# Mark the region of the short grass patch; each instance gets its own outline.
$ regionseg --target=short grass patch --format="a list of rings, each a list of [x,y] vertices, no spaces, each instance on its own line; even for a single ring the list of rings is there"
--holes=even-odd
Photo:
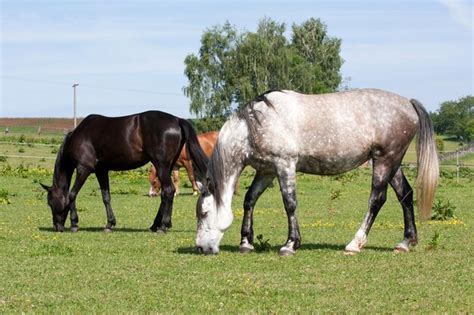
[[[456,179],[442,178],[437,197],[455,206],[455,218],[418,224],[419,244],[409,254],[395,254],[392,249],[403,237],[402,211],[392,190],[371,232],[366,249],[357,256],[343,255],[344,246],[352,239],[365,213],[370,189],[370,169],[361,169],[337,178],[298,174],[298,214],[303,244],[294,257],[279,258],[278,251],[287,238],[287,222],[277,182],[262,195],[255,210],[254,227],[258,251],[247,255],[238,252],[243,198],[254,173],[246,169],[240,180],[240,192],[233,200],[234,222],[222,241],[220,254],[216,256],[201,256],[194,254],[196,198],[185,184],[181,188],[183,194],[175,198],[172,229],[167,235],[148,232],[159,205],[159,198],[147,198],[148,186],[146,168],[137,172],[121,172],[111,176],[112,203],[118,223],[114,232],[106,234],[101,230],[107,221],[96,178],[92,175],[80,193],[77,202],[80,220],[78,233],[53,233],[50,211],[38,182],[51,183],[51,170],[32,167],[4,169],[0,177],[1,197],[9,200],[0,204],[0,313],[36,312],[41,313],[127,313],[131,312],[188,313],[314,313],[323,312],[346,313],[466,313],[474,310],[473,263],[474,186],[467,178]]]

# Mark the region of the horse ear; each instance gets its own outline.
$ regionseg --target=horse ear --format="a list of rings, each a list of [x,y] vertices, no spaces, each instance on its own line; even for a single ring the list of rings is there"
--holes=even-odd
[[[199,191],[202,192],[204,187],[202,183],[203,182],[197,181],[196,180],[196,184],[197,186]]]
[[[51,191],[51,187],[43,184],[41,182],[40,184],[42,188],[44,188],[47,192]]]
[[[211,180],[208,180],[206,183],[206,189],[210,194],[214,194],[214,187],[211,182]]]

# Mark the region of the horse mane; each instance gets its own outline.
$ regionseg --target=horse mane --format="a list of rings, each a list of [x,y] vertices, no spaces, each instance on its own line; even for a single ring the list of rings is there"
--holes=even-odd
[[[229,153],[221,143],[222,128],[221,130],[208,166],[208,173],[209,177],[208,179],[210,187],[209,188],[214,197],[218,207],[222,205],[223,189],[224,180],[228,172],[226,168],[230,166],[224,161],[230,161],[231,157]],[[273,92],[284,92],[280,90],[268,90],[257,97],[238,111],[228,120],[224,126],[228,124],[231,124],[235,121],[244,120],[248,129],[250,136],[254,142],[254,137],[257,132],[257,127],[262,124],[258,115],[259,111],[255,110],[253,105],[260,102],[264,102],[269,108],[275,108],[266,95]],[[254,119],[258,124],[253,123]]]
[[[223,162],[228,159],[226,159],[227,154],[218,140],[215,146],[208,165],[208,176],[209,174],[208,183],[211,187],[207,187],[214,196],[217,206],[220,207],[223,202],[222,198],[223,190],[223,184],[226,172],[226,164]]]
[[[251,142],[255,147],[256,141],[256,136],[258,133],[258,127],[262,125],[259,115],[261,115],[261,111],[256,109],[254,105],[260,102],[264,102],[269,108],[275,109],[274,105],[271,102],[267,97],[267,95],[273,92],[278,92],[285,93],[281,90],[268,90],[257,97],[246,106],[241,109],[238,113],[239,118],[243,119],[246,123],[249,133]]]
[[[54,167],[53,184],[53,186],[58,185],[61,183],[61,175],[65,175],[62,173],[65,171],[64,168],[66,164],[66,162],[64,154],[64,148],[67,144],[69,140],[72,133],[72,131],[71,131],[66,134],[66,135],[62,144],[61,145],[59,150],[57,156]]]

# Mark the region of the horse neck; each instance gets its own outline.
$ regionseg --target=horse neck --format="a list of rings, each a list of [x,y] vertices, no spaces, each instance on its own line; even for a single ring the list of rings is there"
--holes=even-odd
[[[227,211],[231,210],[232,197],[235,191],[235,186],[240,175],[245,165],[245,158],[248,154],[249,150],[248,131],[245,121],[234,116],[224,125],[219,134],[219,137],[211,160],[219,159],[216,164],[221,166],[221,178],[217,179],[220,191],[219,195],[222,203],[217,207]]]

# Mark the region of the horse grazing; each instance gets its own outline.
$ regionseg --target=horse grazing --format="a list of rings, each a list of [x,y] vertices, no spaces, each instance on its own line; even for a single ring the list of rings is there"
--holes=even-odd
[[[189,179],[192,185],[193,191],[193,195],[197,195],[199,191],[198,187],[196,183],[192,166],[192,162],[186,151],[186,144],[182,150],[173,168],[172,175],[173,183],[176,190],[175,194],[179,196],[179,170],[182,166],[186,169]],[[214,148],[218,135],[218,130],[209,132],[197,135],[198,140],[200,145],[207,157],[210,157]],[[148,193],[150,197],[157,196],[161,188],[161,184],[158,178],[156,169],[152,164],[149,175],[150,188]]]
[[[78,231],[78,217],[75,202],[78,193],[89,175],[95,173],[99,183],[107,215],[107,224],[104,231],[110,231],[116,224],[110,201],[109,181],[108,172],[112,170],[129,170],[142,166],[151,161],[158,171],[158,176],[162,184],[161,201],[158,213],[150,230],[155,231],[159,230],[164,231],[171,227],[171,220],[173,200],[175,190],[172,184],[170,174],[173,166],[182,148],[185,143],[198,175],[205,174],[208,159],[200,147],[194,130],[191,124],[185,120],[160,111],[149,111],[128,116],[112,118],[99,115],[91,115],[85,118],[73,131],[66,135],[65,139],[58,153],[54,169],[53,183],[52,187],[41,184],[48,192],[47,201],[52,210],[53,226],[56,231],[64,231],[64,225],[70,209],[71,231]],[[75,169],[76,176],[73,188],[69,190],[72,176]]]
[[[358,253],[366,243],[368,234],[377,215],[385,201],[388,184],[392,186],[403,209],[404,225],[404,238],[395,248],[399,251],[409,251],[409,246],[417,244],[417,232],[414,219],[413,202],[413,192],[401,168],[402,159],[413,137],[418,133],[417,150],[418,165],[417,186],[417,203],[423,219],[429,218],[439,172],[437,154],[433,137],[432,125],[428,114],[420,103],[389,92],[373,89],[363,89],[344,92],[316,95],[305,95],[290,91],[270,91],[260,96],[229,119],[221,129],[216,146],[208,166],[207,176],[196,208],[198,225],[196,241],[196,251],[208,254],[218,252],[220,242],[226,229],[230,226],[233,220],[231,205],[234,183],[245,165],[249,165],[256,169],[256,175],[245,197],[240,247],[241,252],[253,251],[253,210],[258,198],[277,176],[288,220],[288,237],[286,243],[280,250],[280,255],[293,255],[302,243],[296,213],[296,171],[321,175],[333,175],[352,170],[371,158],[373,164],[372,187],[368,205],[368,211],[354,238],[344,249],[349,253]]]

